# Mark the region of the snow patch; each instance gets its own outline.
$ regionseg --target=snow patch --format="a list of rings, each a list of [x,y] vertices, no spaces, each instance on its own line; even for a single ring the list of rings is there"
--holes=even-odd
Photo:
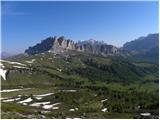
[[[52,107],[53,110],[59,109],[59,107]]]
[[[79,109],[77,108],[73,109],[69,109],[69,111],[74,111]]]
[[[152,114],[150,113],[140,113],[140,115],[145,116],[150,116]]]
[[[53,94],[55,93],[45,93],[47,94],[38,95],[34,95],[35,98],[39,100],[46,96],[48,96]]]
[[[22,103],[22,105],[27,105],[27,103]]]
[[[49,103],[51,102],[36,102],[32,104],[29,106],[39,107],[41,105],[51,104]]]
[[[72,112],[76,110],[74,109],[69,109],[69,111],[73,111]]]
[[[105,112],[107,111],[107,108],[104,108],[100,111]]]
[[[12,66],[15,68],[21,68],[30,69],[28,67],[18,66]]]
[[[34,97],[38,100],[39,100],[43,98],[44,97]]]
[[[4,70],[0,68],[0,77],[1,75],[3,79],[6,80],[6,76],[7,70]]]
[[[21,90],[23,89],[10,89],[6,90],[2,90],[0,91],[1,93],[6,92],[12,92]]]
[[[59,107],[53,107],[62,103],[56,103],[54,104],[48,105],[44,105],[43,108],[46,109],[52,109],[50,108],[55,109],[59,109]]]
[[[31,64],[32,63],[37,59],[33,59],[30,61],[24,61]]]
[[[30,97],[22,101],[17,102],[19,103],[27,103],[32,101],[32,98]]]
[[[48,113],[52,111],[50,111],[40,111],[43,113]]]
[[[0,67],[2,68],[6,67],[1,63],[0,62]]]
[[[26,88],[24,89],[12,89],[0,90],[0,93],[7,92],[12,92],[22,90],[32,89],[30,88]]]
[[[63,69],[57,68],[57,69],[60,73],[62,70]]]
[[[43,108],[46,109],[50,109],[54,106],[52,105],[44,105]]]
[[[64,92],[77,92],[77,90],[61,90]]]
[[[4,100],[1,102],[11,102],[16,101],[21,99],[19,98],[15,98],[11,99]]]
[[[48,50],[49,53],[53,53],[53,51],[52,50]]]
[[[0,98],[0,100],[4,100],[9,98],[7,97],[5,98]]]
[[[24,66],[25,66],[27,65],[17,62],[13,62],[4,60],[0,60],[1,62],[5,62],[11,64],[16,64]]]
[[[61,104],[62,103],[53,103],[55,104],[51,104],[54,106]]]
[[[36,97],[43,97],[48,96],[53,94],[55,93],[48,93],[44,94],[38,95],[33,95]]]
[[[109,99],[105,99],[100,101],[102,102],[102,103],[108,100]]]

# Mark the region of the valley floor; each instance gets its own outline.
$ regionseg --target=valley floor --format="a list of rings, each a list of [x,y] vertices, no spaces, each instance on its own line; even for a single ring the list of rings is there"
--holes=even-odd
[[[69,90],[63,89],[59,90],[54,88],[24,88],[22,89],[18,89],[2,90],[1,93],[2,94],[1,98],[2,104],[1,103],[2,108],[2,112],[1,115],[2,119],[24,118],[28,118],[29,119],[33,118],[44,119],[51,118],[49,119],[60,118],[102,118],[100,119],[107,118],[105,119],[112,118],[129,118],[127,119],[134,118],[139,118],[147,116],[147,114],[148,113],[142,113],[146,115],[142,116],[139,114],[143,114],[141,113],[125,112],[116,111],[118,112],[110,112],[105,104],[105,102],[111,101],[109,98],[102,95],[98,95],[96,92],[85,89],[78,90],[74,89],[67,89]],[[158,115],[153,115],[148,118],[158,118]]]

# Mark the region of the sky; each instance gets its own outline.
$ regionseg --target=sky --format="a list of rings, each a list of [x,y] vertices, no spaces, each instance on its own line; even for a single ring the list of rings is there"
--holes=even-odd
[[[3,1],[1,5],[1,14],[2,36],[2,51],[14,54],[17,53],[21,53],[30,46],[32,46],[40,42],[44,39],[50,36],[64,36],[73,40],[76,41],[92,39],[103,41],[110,44],[120,47],[126,42],[133,40],[141,36],[145,36],[150,33],[158,33],[158,2],[154,1],[139,1],[130,2],[125,1],[121,2],[116,1],[108,2],[110,1],[96,2],[83,2],[85,1],[78,2],[74,1],[70,2],[60,2],[52,1],[48,2],[18,1]]]

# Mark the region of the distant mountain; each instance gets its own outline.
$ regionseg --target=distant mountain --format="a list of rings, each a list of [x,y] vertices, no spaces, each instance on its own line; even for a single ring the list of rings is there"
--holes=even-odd
[[[156,34],[150,34],[145,37],[139,37],[139,38],[134,40],[130,42],[128,42],[124,44],[122,49],[125,50],[129,51],[132,59],[134,59],[140,61],[147,61],[154,62],[158,63],[159,59],[159,35],[158,33]]]
[[[159,34],[157,33],[155,34],[150,34],[145,37],[139,37],[139,38],[134,40],[130,42],[128,42],[123,45],[123,49],[125,50],[134,51],[147,51],[152,48],[159,46]]]
[[[25,49],[25,53],[30,54],[36,54],[46,52],[48,51],[51,52],[58,54],[60,54],[64,52],[64,51],[73,50],[84,52],[96,54],[108,55],[109,54],[116,54],[118,52],[118,48],[114,47],[116,46],[105,44],[107,43],[97,41],[92,39],[85,41],[81,41],[76,43],[72,40],[68,39],[64,39],[66,38],[62,36],[60,37],[56,37],[50,37],[44,40],[36,45],[32,47],[29,47],[26,51]]]
[[[0,53],[0,58],[3,59],[13,56],[14,55],[3,51]]]
[[[83,41],[75,42],[74,41],[70,39],[66,39],[64,36],[58,37],[49,37],[43,40],[39,43],[31,47],[24,51],[29,55],[32,55],[46,52],[50,52],[56,54],[66,54],[66,52],[72,51],[76,51],[94,54],[102,55],[104,56],[109,55],[124,56],[128,58],[132,58],[132,59],[149,61],[153,62],[158,61],[159,49],[159,44],[158,46],[159,40],[158,39],[159,34],[150,34],[145,37],[140,37],[130,42],[125,43],[122,48],[118,48],[112,45],[109,45],[103,42],[104,41],[99,41],[92,39],[87,40]]]

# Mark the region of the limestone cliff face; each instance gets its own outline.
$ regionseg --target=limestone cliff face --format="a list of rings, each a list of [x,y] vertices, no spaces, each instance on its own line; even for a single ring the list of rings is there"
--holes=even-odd
[[[61,53],[67,50],[75,50],[75,43],[71,40],[68,39],[67,41],[63,36],[58,38],[56,36],[55,39],[53,43],[52,50],[51,48],[50,52],[57,53]]]
[[[51,52],[58,54],[60,54],[64,52],[65,51],[70,50],[74,50],[84,52],[96,54],[101,54],[105,55],[110,54],[116,54],[118,52],[118,48],[112,45],[108,45],[105,43],[94,40],[83,41],[81,42],[76,43],[72,40],[68,39],[64,39],[66,38],[62,36],[60,37],[56,37],[56,36],[54,37],[50,37],[44,40],[36,45],[32,47],[29,47],[25,52],[25,53],[30,54],[36,54],[46,52],[48,51]]]
[[[97,40],[89,39],[91,40],[79,42],[78,45],[80,47],[76,47],[79,48],[76,50],[81,51],[92,53],[95,54],[102,54],[104,55],[107,54],[105,55],[110,54],[116,54],[118,52],[118,48],[114,47],[116,46],[106,44],[106,43],[99,41],[95,41]]]
[[[32,47],[29,47],[26,51],[25,49],[25,53],[33,55],[34,54],[42,53],[48,51],[55,53],[58,53],[65,52],[63,51],[68,49],[71,50],[75,50],[75,43],[71,40],[69,39],[67,40],[62,36],[58,38],[56,36],[54,37],[49,37],[46,39],[41,41],[41,43],[39,43]]]
[[[101,48],[101,52],[105,54],[116,54],[118,51],[119,50],[115,47],[111,45],[102,45]]]

